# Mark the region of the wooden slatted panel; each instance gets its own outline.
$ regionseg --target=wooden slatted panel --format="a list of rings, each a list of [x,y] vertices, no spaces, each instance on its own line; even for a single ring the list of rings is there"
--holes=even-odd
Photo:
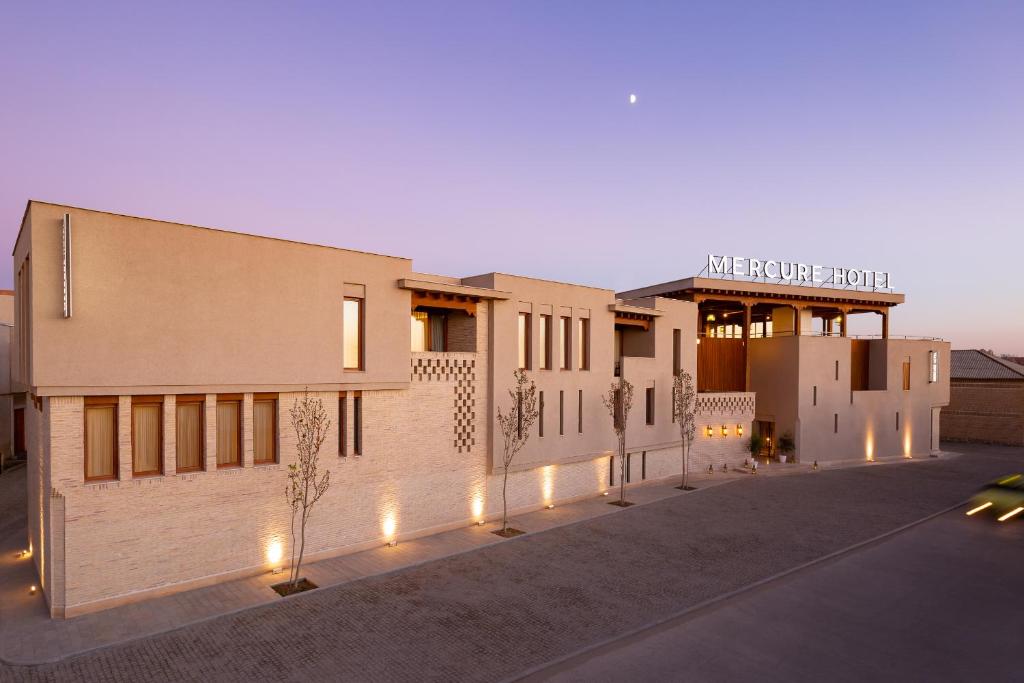
[[[743,339],[703,337],[698,347],[697,382],[699,392],[720,392],[745,391],[745,367]]]
[[[870,366],[869,355],[869,340],[856,340],[851,340],[851,391],[864,391],[869,389],[869,370]]]

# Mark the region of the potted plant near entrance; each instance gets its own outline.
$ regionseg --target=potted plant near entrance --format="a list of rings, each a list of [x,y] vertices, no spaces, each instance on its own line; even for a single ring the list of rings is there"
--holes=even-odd
[[[785,433],[779,438],[778,443],[779,459],[781,463],[786,463],[789,454],[795,450],[795,440],[790,432]]]
[[[761,454],[765,444],[765,440],[763,436],[759,434],[752,434],[748,441],[748,448],[753,462],[756,463],[756,458]]]

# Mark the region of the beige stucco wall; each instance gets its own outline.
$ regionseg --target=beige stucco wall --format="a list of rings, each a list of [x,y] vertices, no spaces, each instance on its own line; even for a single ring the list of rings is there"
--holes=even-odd
[[[32,202],[14,260],[31,245],[34,383],[40,394],[120,393],[144,386],[179,392],[255,390],[336,389],[346,385],[405,385],[408,381],[409,293],[394,284],[411,271],[408,260]],[[364,285],[366,294],[366,372],[342,371],[342,306],[347,284]],[[62,317],[61,260],[61,220],[65,211],[71,213],[74,313],[69,320]]]
[[[838,337],[801,336],[751,340],[751,387],[757,394],[757,419],[775,420],[777,437],[790,430],[796,439],[798,460],[847,461],[908,455],[917,456],[928,455],[935,447],[936,440],[933,410],[949,402],[949,343],[936,341],[887,339],[871,341],[871,385],[886,388],[851,392],[851,339]],[[931,350],[939,351],[939,382],[928,383],[928,359]],[[911,360],[911,390],[902,391],[902,363],[906,358]],[[839,429],[835,432],[835,417],[838,413]],[[817,404],[814,400],[815,386],[817,390]],[[897,411],[900,416],[897,430]]]

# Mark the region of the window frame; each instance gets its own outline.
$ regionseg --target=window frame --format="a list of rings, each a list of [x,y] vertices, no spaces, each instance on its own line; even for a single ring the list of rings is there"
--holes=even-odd
[[[902,385],[903,391],[911,391],[911,360],[905,360],[902,364]]]
[[[184,473],[200,471],[205,471],[206,459],[206,395],[183,395],[175,397],[175,473]],[[200,433],[199,465],[192,467],[181,467],[179,457],[179,441],[177,432],[178,416],[177,412],[179,407],[185,405],[199,405]]]
[[[361,456],[363,453],[363,400],[361,391],[353,392],[353,456]]]
[[[519,311],[517,318],[517,369],[532,370],[532,345],[531,341],[532,331],[532,314],[527,312]],[[521,362],[519,356],[521,356]]]
[[[150,396],[133,396],[131,402],[131,443],[132,465],[132,478],[141,477],[162,476],[166,470],[164,446],[164,396],[148,395]],[[136,471],[136,439],[134,413],[136,406],[153,405],[159,405],[158,436],[158,466],[156,470],[150,471]]]
[[[242,394],[218,394],[215,405],[216,412],[216,406],[222,403],[238,403],[237,420],[237,447],[238,461],[229,463],[219,463],[219,457],[216,466],[217,469],[223,469],[240,468],[244,466],[245,458],[243,450],[244,410],[244,398]],[[219,445],[219,432],[220,424],[219,413],[215,412],[217,441]]]
[[[539,336],[540,356],[538,369],[550,371],[553,367],[552,358],[553,354],[552,351],[553,347],[552,342],[553,338],[552,334],[553,330],[552,315],[548,314],[541,314],[539,321]]]
[[[576,347],[578,356],[576,365],[578,370],[583,371],[590,371],[590,319],[582,317],[578,319],[577,330],[578,338]]]
[[[343,300],[342,321],[342,327],[343,337],[342,342],[343,364],[343,371],[350,372],[361,372],[365,371],[365,343],[366,309],[364,297],[349,296],[345,296]],[[345,323],[345,304],[350,301],[355,302],[358,306],[357,345],[357,366],[349,366],[345,355],[345,348],[346,336],[348,332]]]
[[[86,483],[96,482],[115,481],[120,480],[119,471],[119,398],[115,396],[91,396],[85,398],[83,413],[83,476]],[[88,472],[88,422],[87,415],[89,408],[110,408],[113,407],[113,433],[112,474],[108,476],[99,476],[89,477]]]
[[[929,350],[929,383],[937,383],[939,380],[939,352],[936,350]]]
[[[571,335],[572,329],[571,316],[559,316],[560,350],[559,369],[563,371],[568,371],[572,370],[572,342]]]
[[[645,390],[645,422],[647,426],[653,426],[655,423],[655,387],[647,387]]]
[[[268,460],[261,460],[257,459],[256,434],[254,430],[253,435],[253,465],[265,465],[276,464],[280,462],[279,441],[279,395],[276,393],[259,393],[253,395],[253,426],[255,429],[255,412],[257,403],[272,403],[273,429],[273,433],[271,438],[272,454],[272,458]]]

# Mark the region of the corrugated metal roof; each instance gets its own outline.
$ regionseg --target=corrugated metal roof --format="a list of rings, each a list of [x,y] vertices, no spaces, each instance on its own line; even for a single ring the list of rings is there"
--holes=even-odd
[[[951,379],[1017,379],[1024,380],[1024,366],[998,357],[981,350],[951,350]]]

